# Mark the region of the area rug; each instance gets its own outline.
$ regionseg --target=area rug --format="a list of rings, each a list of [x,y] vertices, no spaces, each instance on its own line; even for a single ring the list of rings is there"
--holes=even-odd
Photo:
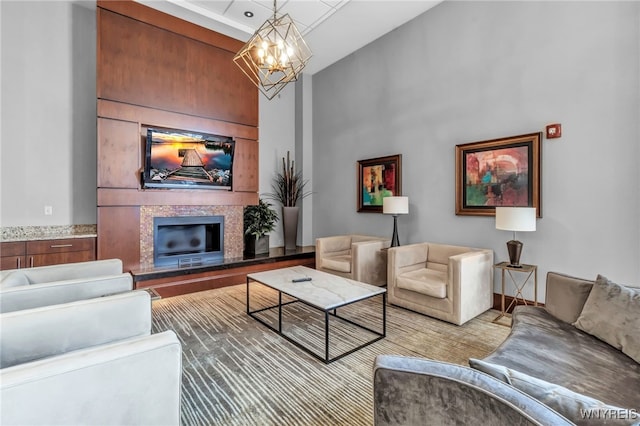
[[[183,367],[181,417],[182,425],[373,425],[373,402],[372,369],[376,354],[389,354],[429,358],[464,365],[470,357],[482,358],[496,348],[507,336],[509,328],[491,322],[498,312],[489,311],[459,327],[400,308],[387,306],[387,337],[327,365],[292,344],[248,315],[246,311],[246,284],[153,301],[153,331],[174,330],[183,345]],[[294,303],[286,306],[283,315],[283,325],[288,335],[323,353],[323,315],[300,303]],[[330,321],[331,350],[333,356],[369,337],[359,329],[340,321]],[[380,315],[381,301],[373,300],[342,309],[339,313],[357,322],[369,324],[376,330],[381,327]],[[251,287],[252,309],[277,303],[277,293],[262,286]],[[275,312],[265,310],[263,320],[277,322]]]

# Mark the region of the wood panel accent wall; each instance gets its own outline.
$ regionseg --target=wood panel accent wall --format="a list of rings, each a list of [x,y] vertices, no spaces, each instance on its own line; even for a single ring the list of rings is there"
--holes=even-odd
[[[258,91],[231,59],[242,46],[242,42],[171,16],[130,0],[97,2],[97,137],[98,259],[121,258],[127,270],[137,269],[140,259],[140,205],[248,205],[258,203]],[[142,189],[141,174],[144,168],[144,148],[147,126],[166,127],[231,136],[236,142],[233,170],[232,190]]]
[[[233,57],[244,43],[238,41],[237,48],[230,51],[209,42],[197,40],[179,34],[183,27],[192,25],[182,21],[176,21],[172,27],[167,29],[104,9],[100,2],[99,15],[98,76],[97,87],[99,98],[117,100],[130,104],[150,106],[157,109],[213,118],[225,121],[257,126],[258,117],[257,92],[255,87],[233,62]],[[107,2],[107,7],[113,8],[122,2]]]

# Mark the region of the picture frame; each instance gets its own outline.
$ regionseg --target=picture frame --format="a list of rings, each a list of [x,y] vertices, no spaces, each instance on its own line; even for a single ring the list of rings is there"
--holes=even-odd
[[[357,166],[357,212],[367,212],[382,213],[382,199],[387,196],[397,196],[402,195],[402,185],[401,176],[402,158],[400,154],[363,160],[359,160]]]
[[[457,145],[455,149],[456,165],[456,196],[455,211],[456,215],[495,216],[495,206],[536,207],[537,217],[542,217],[541,204],[541,148],[542,132],[521,135]]]

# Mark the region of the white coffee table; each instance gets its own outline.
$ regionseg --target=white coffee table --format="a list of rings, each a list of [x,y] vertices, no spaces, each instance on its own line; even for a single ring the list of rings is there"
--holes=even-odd
[[[248,274],[247,279],[247,314],[277,333],[292,343],[319,359],[327,363],[335,361],[381,339],[386,336],[386,289],[333,275],[302,266],[293,267]],[[324,356],[319,355],[306,346],[284,334],[282,330],[282,307],[289,304],[299,302],[303,303],[324,313],[325,337]],[[376,338],[331,358],[329,354],[329,319],[330,315],[374,334]],[[369,299],[376,296],[382,296],[382,332],[377,331],[337,315],[337,309],[355,303]],[[278,304],[255,310],[250,310],[250,282],[256,282],[278,291]],[[254,314],[272,309],[278,309],[278,324],[277,329]],[[296,299],[282,304],[282,293]],[[295,282],[291,281],[300,278],[311,278],[311,281]]]

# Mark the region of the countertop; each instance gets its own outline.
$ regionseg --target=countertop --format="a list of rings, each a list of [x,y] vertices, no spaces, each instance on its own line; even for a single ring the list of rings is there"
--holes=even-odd
[[[1,227],[1,242],[32,241],[41,240],[79,238],[86,238],[97,237],[97,225],[91,224],[89,225],[73,225],[51,226],[28,226],[6,227]]]

